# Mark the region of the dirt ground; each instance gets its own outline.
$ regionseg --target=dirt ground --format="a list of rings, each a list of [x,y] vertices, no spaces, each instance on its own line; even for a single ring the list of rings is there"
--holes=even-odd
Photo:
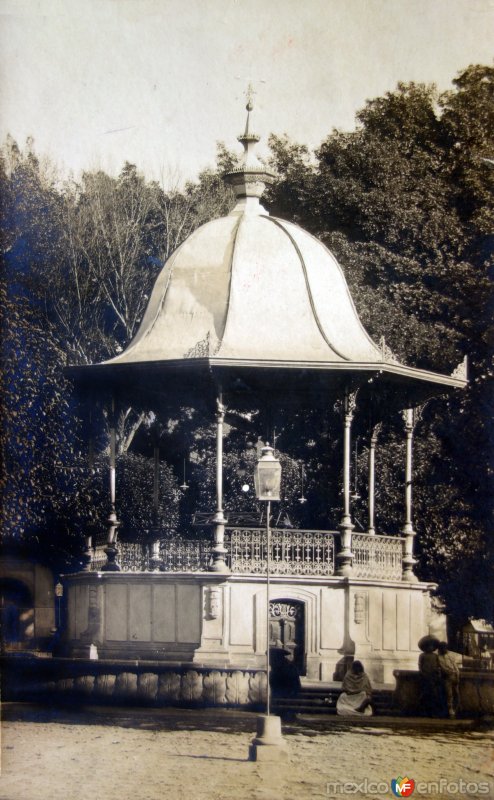
[[[418,782],[448,782],[426,793],[415,790],[414,797],[494,797],[494,732],[444,725],[443,729],[417,725],[401,720],[391,724],[374,719],[372,727],[337,724],[335,720],[291,722],[283,728],[289,754],[287,763],[278,765],[248,762],[248,748],[256,729],[255,715],[235,712],[212,713],[171,710],[159,713],[155,710],[109,714],[98,711],[58,714],[37,713],[6,708],[2,724],[2,773],[0,780],[0,800],[189,800],[308,800],[343,796],[392,798],[391,788],[383,792],[383,782],[390,785],[392,779],[406,776]],[[473,784],[487,785],[482,794]]]

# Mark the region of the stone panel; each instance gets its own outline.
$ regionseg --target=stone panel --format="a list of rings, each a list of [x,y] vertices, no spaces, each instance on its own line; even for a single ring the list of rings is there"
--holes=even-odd
[[[254,646],[254,617],[253,613],[254,609],[252,592],[249,588],[242,585],[235,585],[231,587],[230,600],[230,630],[229,637],[231,645]]]
[[[151,635],[151,585],[147,584],[130,584],[129,589],[129,639],[133,641],[150,641]]]
[[[372,644],[373,650],[379,651],[383,649],[383,631],[382,627],[383,623],[383,592],[374,589],[369,592],[369,638]]]
[[[396,650],[396,628],[397,624],[396,611],[396,596],[394,590],[383,591],[383,614],[382,618],[383,632],[383,650]]]
[[[345,608],[345,594],[343,589],[323,589],[321,596],[320,640],[322,649],[336,649],[342,646],[344,638],[344,630],[342,622],[344,620]]]
[[[397,650],[405,651],[409,651],[410,633],[410,592],[406,591],[398,591],[397,596]]]
[[[175,642],[176,638],[175,588],[174,584],[157,584],[153,586],[153,611],[152,634],[152,641],[157,642]]]
[[[182,643],[200,643],[201,619],[202,616],[200,587],[196,585],[182,585],[178,584],[176,588],[176,593],[177,642]]]
[[[67,608],[68,614],[68,635],[69,639],[76,639],[76,585],[71,585],[68,590]]]
[[[425,617],[425,611],[428,600],[421,591],[413,591],[411,598],[411,609],[410,632],[409,648],[413,651],[418,651],[418,642],[420,638],[428,632]]]
[[[126,641],[128,637],[127,630],[128,630],[127,585],[120,583],[109,583],[106,587],[106,594],[105,601],[106,639],[110,641]]]
[[[75,591],[75,635],[77,639],[88,629],[88,614],[89,592],[89,588],[87,584],[76,584]]]

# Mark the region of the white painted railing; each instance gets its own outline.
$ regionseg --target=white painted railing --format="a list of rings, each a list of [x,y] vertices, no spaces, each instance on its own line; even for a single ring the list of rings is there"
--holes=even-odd
[[[363,533],[353,533],[352,538],[353,565],[352,576],[363,578],[386,580],[400,580],[402,576],[403,538],[379,535],[371,535]]]
[[[270,573],[281,575],[333,575],[335,570],[334,561],[335,551],[334,532],[284,529],[272,529],[271,534]],[[266,570],[266,531],[262,529],[236,528],[225,530],[225,544],[229,553],[230,567],[233,573],[264,574]]]
[[[335,564],[340,534],[334,531],[281,529],[274,528],[271,532],[270,572],[274,575],[299,576],[333,576],[337,570]],[[403,538],[398,537],[352,533],[353,577],[383,580],[400,580],[402,576]],[[237,527],[225,529],[226,560],[233,574],[266,574],[266,529]],[[200,540],[164,541],[160,543],[160,570],[166,572],[190,572],[207,571],[211,562],[211,542],[205,539]],[[117,561],[123,571],[134,572],[150,571],[151,567],[151,548],[146,544],[119,542]],[[107,561],[103,546],[99,546],[94,549],[90,567],[91,571],[100,571]]]

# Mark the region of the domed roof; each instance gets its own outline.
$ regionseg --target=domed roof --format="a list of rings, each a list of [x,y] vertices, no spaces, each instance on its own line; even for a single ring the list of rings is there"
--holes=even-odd
[[[194,231],[171,256],[157,279],[146,311],[136,336],[122,353],[104,363],[74,370],[79,373],[89,370],[95,375],[147,366],[151,369],[204,366],[210,369],[271,367],[289,369],[297,368],[347,372],[374,371],[403,379],[453,387],[465,386],[465,376],[462,372],[450,377],[400,364],[383,342],[379,346],[370,338],[360,321],[341,268],[332,253],[317,239],[295,224],[270,216],[259,201],[265,186],[273,177],[252,151],[260,138],[248,130],[252,104],[248,102],[246,131],[239,138],[245,149],[242,164],[224,177],[236,191],[237,203],[229,215],[207,223]]]
[[[178,248],[159,276],[137,335],[122,354],[113,359],[111,363],[202,358],[248,362],[336,362],[361,361],[374,362],[382,360],[381,350],[373,343],[361,324],[354,306],[342,271],[333,255],[316,239],[296,225],[268,216],[258,202],[246,208],[236,206],[228,216],[209,222],[198,229]]]

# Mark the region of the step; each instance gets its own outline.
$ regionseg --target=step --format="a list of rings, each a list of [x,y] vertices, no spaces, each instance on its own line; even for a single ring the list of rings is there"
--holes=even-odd
[[[272,706],[280,711],[297,713],[336,714],[336,703],[342,689],[328,688],[310,689],[303,688],[297,695],[292,697],[274,696],[272,700]],[[372,704],[376,715],[382,715],[392,716],[397,713],[393,705],[393,692],[389,690],[379,690],[373,693]]]

